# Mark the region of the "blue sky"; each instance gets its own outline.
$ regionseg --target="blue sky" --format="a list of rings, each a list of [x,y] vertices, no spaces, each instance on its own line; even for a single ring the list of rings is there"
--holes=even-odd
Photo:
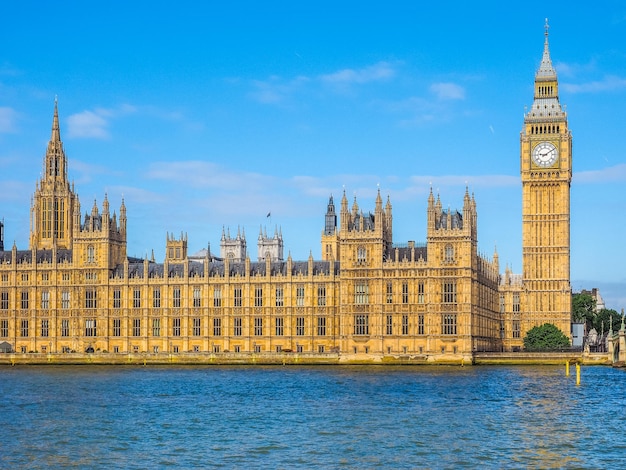
[[[431,184],[446,207],[461,208],[466,185],[475,196],[479,214],[479,248],[490,257],[496,247],[502,264],[521,272],[521,186],[519,176],[519,138],[525,107],[532,105],[534,75],[542,55],[545,17],[550,21],[550,48],[574,140],[571,229],[573,289],[600,287],[609,308],[626,308],[626,256],[623,249],[626,200],[626,3],[597,0],[592,7],[573,7],[571,2],[525,2],[513,7],[505,2],[186,2],[173,2],[10,2],[3,6],[0,57],[0,215],[5,221],[5,245],[28,249],[29,207],[50,135],[54,98],[58,96],[62,140],[84,213],[107,194],[112,208],[118,209],[123,196],[128,210],[128,253],[137,257],[153,253],[162,262],[167,233],[188,234],[190,253],[208,245],[217,253],[222,228],[245,229],[251,259],[256,259],[256,240],[261,226],[282,229],[286,249],[295,259],[320,258],[320,239],[328,197],[356,196],[362,210],[373,210],[377,188],[392,199],[395,243],[425,242],[427,197]]]

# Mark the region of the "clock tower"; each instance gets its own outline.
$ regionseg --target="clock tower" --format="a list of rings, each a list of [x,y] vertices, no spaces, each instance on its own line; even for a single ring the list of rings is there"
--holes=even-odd
[[[546,20],[543,56],[535,76],[534,89],[534,100],[531,109],[525,115],[520,141],[522,193],[522,270],[523,294],[521,299],[521,339],[531,328],[547,323],[555,324],[565,335],[569,336],[571,319],[570,253],[570,188],[572,173],[572,137],[568,126],[567,113],[563,110],[559,101],[557,75],[550,58],[548,38],[548,24]]]

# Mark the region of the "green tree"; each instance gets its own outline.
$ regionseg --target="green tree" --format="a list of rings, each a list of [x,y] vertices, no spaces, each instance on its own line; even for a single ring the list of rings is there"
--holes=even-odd
[[[572,295],[572,317],[575,322],[587,323],[588,330],[592,327],[593,319],[595,315],[596,305],[595,299],[589,293],[578,293]]]
[[[592,323],[592,327],[595,328],[598,334],[607,333],[611,325],[614,332],[618,331],[621,326],[621,314],[614,310],[605,308],[598,311],[595,315]]]
[[[541,326],[537,326],[529,330],[523,341],[525,350],[528,351],[544,351],[562,349],[570,346],[569,338],[559,329],[555,325],[548,323]]]

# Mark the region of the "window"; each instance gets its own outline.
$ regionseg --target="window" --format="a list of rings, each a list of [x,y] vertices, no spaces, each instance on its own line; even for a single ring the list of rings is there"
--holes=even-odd
[[[419,281],[418,284],[418,304],[424,304],[425,300],[424,299],[424,283],[423,281]]]
[[[304,286],[300,285],[298,285],[296,291],[296,305],[299,306],[304,306],[305,292]]]
[[[388,335],[392,335],[393,333],[393,316],[391,315],[387,315],[386,318],[386,334]]]
[[[62,319],[61,322],[61,336],[64,337],[69,337],[70,335],[70,323],[69,319]]]
[[[357,263],[362,264],[366,262],[367,255],[367,251],[365,247],[358,247],[357,252]]]
[[[499,299],[499,311],[500,313],[504,313],[505,311],[505,298],[504,294],[500,294]]]
[[[323,345],[319,345],[318,348],[318,353],[320,353],[320,354],[325,352],[325,347]]]
[[[403,282],[402,287],[402,303],[404,304],[408,304],[409,300],[409,289],[408,284],[407,282]]]
[[[49,292],[47,291],[42,291],[41,296],[41,309],[45,310],[49,309]]]
[[[193,307],[201,307],[201,291],[200,287],[194,287],[193,292]]]
[[[28,302],[29,298],[28,291],[22,291],[21,294],[21,309],[28,309],[28,305],[30,303]]]
[[[368,315],[364,314],[355,315],[354,322],[354,335],[369,335],[369,322]]]
[[[161,322],[160,318],[153,318],[152,321],[152,336],[156,337],[160,337],[161,335]]]
[[[447,264],[448,263],[452,262],[454,259],[454,248],[452,245],[448,244],[445,248],[444,260]]]
[[[154,288],[153,291],[153,308],[160,308],[161,306],[161,292],[160,288]]]
[[[21,276],[23,282],[28,282],[29,277],[27,273],[23,273]]]
[[[425,315],[422,314],[418,315],[418,335],[424,335],[424,316]]]
[[[296,335],[299,336],[304,336],[305,332],[305,318],[303,317],[296,317]]]
[[[325,336],[326,334],[326,317],[318,317],[317,322],[317,335],[320,336]]]
[[[393,301],[393,286],[392,282],[387,282],[386,289],[386,303],[391,304]]]
[[[21,321],[21,336],[24,337],[28,337],[29,335],[29,321],[24,319],[22,320]]]
[[[179,287],[175,287],[173,288],[172,303],[172,307],[175,308],[180,308],[181,304],[181,292]]]
[[[5,291],[4,291],[0,293],[0,310],[8,310],[9,308],[9,292]]]
[[[137,318],[134,318],[133,321],[133,326],[132,335],[136,337],[141,336],[141,320]]]
[[[456,314],[443,314],[442,319],[442,334],[449,335],[457,335],[457,318]]]
[[[214,299],[214,307],[221,307],[222,305],[222,301],[221,288],[219,287],[215,287],[214,290],[213,301]]]
[[[94,247],[90,245],[87,249],[87,262],[90,263],[94,263],[95,261],[95,251]]]
[[[8,320],[4,319],[2,320],[0,320],[0,337],[8,337],[9,325]]]
[[[44,337],[48,337],[49,335],[49,320],[47,319],[42,319],[41,322],[41,336]]]
[[[172,325],[172,336],[176,337],[180,337],[181,333],[181,322],[180,318],[173,318]]]
[[[93,309],[97,307],[96,298],[96,290],[94,289],[86,289],[85,292],[85,308],[89,309]]]
[[[113,292],[113,308],[116,309],[120,309],[121,307],[121,293],[120,289],[114,289]]]
[[[62,309],[69,309],[70,307],[70,292],[68,291],[63,291],[62,294],[61,305]]]
[[[85,336],[92,337],[96,336],[96,320],[94,319],[86,319],[85,322]]]
[[[520,338],[521,333],[520,322],[519,320],[513,320],[512,323],[512,334],[513,338]]]
[[[360,282],[355,285],[355,304],[368,304],[368,286],[366,282]]]
[[[47,284],[49,280],[49,273],[46,272],[41,274],[41,279],[43,284]]]
[[[133,291],[133,308],[140,308],[141,306],[141,292],[139,288],[135,288]]]
[[[261,351],[261,346],[259,345],[254,345],[254,352],[256,353],[260,353]]]
[[[240,317],[235,317],[233,323],[234,327],[233,334],[235,336],[242,336],[242,318]]]
[[[519,292],[514,292],[513,295],[513,303],[512,308],[513,312],[519,312],[520,310],[520,296]]]
[[[193,336],[200,336],[201,334],[201,318],[197,317],[192,318],[193,331],[192,329]]]
[[[220,351],[220,346],[218,345],[213,345],[213,349],[212,347],[213,353],[219,353]]]
[[[321,285],[322,286],[318,286],[318,291],[317,302],[318,306],[325,306],[326,304],[326,290],[325,286]]]
[[[234,290],[234,306],[237,307],[241,307],[242,305],[242,291],[241,287],[235,287]]]
[[[443,281],[442,303],[457,303],[456,285],[456,281]]]
[[[277,287],[275,291],[276,297],[276,302],[275,300],[276,307],[283,307],[284,305],[284,294],[283,287]]]
[[[121,335],[121,320],[119,319],[113,319],[112,324],[113,326],[112,331],[112,335],[116,337],[122,336]]]
[[[409,324],[408,315],[402,315],[402,335],[408,335],[409,333]]]
[[[257,336],[262,336],[263,332],[263,322],[261,317],[255,317],[254,320],[254,335]]]
[[[275,320],[275,332],[276,336],[283,336],[284,332],[284,321],[283,317],[276,317]]]
[[[296,352],[298,353],[302,353],[303,351],[303,346],[301,345],[297,345],[296,348]]]
[[[263,305],[263,291],[262,287],[256,286],[254,292],[255,290],[254,299],[254,306],[257,307],[262,307]]]
[[[221,336],[221,318],[217,318],[217,317],[213,319],[213,335],[216,336]]]

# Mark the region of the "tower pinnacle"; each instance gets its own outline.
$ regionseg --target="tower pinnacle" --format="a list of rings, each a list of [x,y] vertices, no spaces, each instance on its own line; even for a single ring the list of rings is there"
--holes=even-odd
[[[55,95],[54,110],[53,121],[52,125],[51,140],[53,142],[58,142],[61,140],[60,137],[60,132],[58,114],[58,100],[56,96]]]
[[[552,64],[549,49],[549,43],[548,39],[549,33],[549,27],[548,20],[546,17],[545,24],[545,31],[544,48],[541,63],[537,72],[536,77],[538,79],[556,79],[556,72]]]

